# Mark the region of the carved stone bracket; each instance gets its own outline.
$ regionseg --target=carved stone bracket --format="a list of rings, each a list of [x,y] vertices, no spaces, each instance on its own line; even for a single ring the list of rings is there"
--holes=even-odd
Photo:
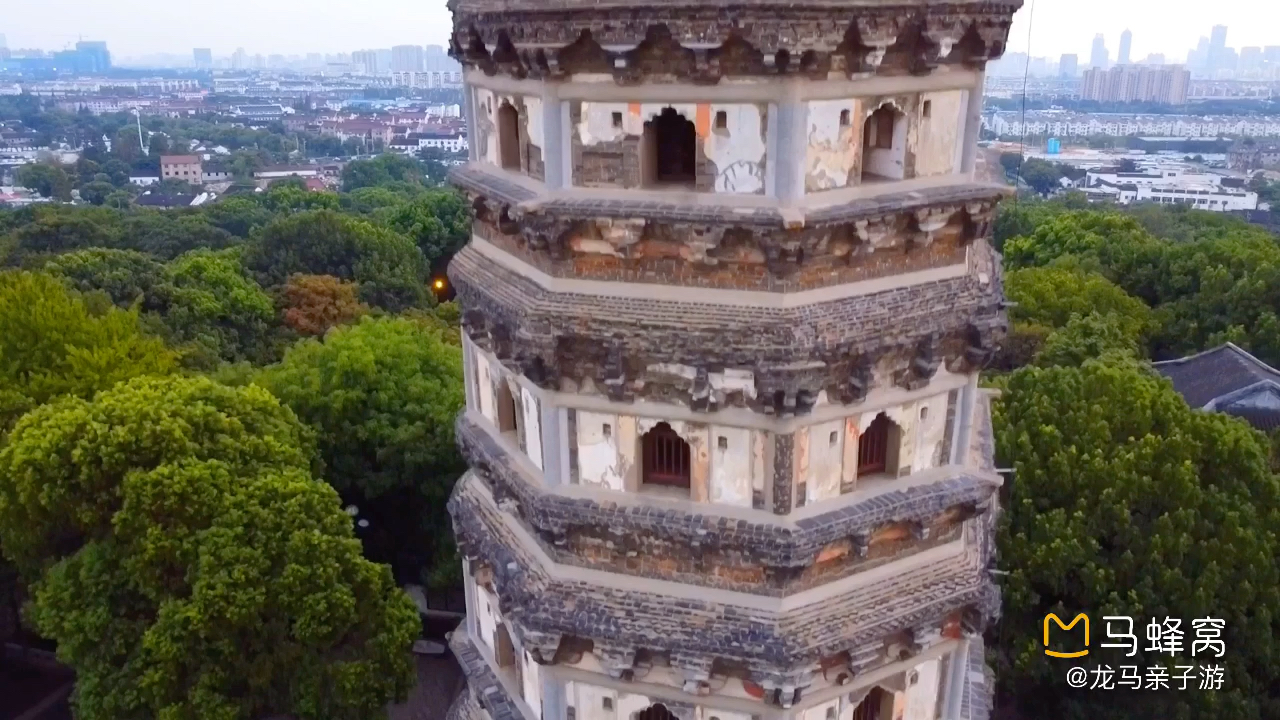
[[[1003,55],[1012,15],[1022,3],[1009,0],[972,12],[959,12],[948,6],[921,8],[916,4],[864,9],[820,23],[784,12],[744,9],[712,21],[637,9],[597,8],[587,5],[567,13],[554,7],[545,15],[539,11],[473,12],[464,1],[455,14],[455,32],[450,42],[450,54],[464,64],[494,75],[499,72],[517,77],[557,78],[580,73],[610,74],[621,84],[665,78],[711,84],[725,77],[760,76],[783,73],[825,78],[829,73],[862,74],[925,73],[942,63],[978,67]],[[607,51],[604,46],[632,49]]]
[[[609,645],[596,642],[592,652],[609,675],[615,679],[621,679],[633,672],[636,658],[637,648],[633,646],[615,645]]]

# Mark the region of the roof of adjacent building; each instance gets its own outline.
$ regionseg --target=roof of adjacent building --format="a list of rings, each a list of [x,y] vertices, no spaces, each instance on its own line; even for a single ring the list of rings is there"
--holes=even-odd
[[[192,164],[199,163],[202,159],[198,156],[194,155],[161,155],[161,164]]]
[[[1270,386],[1280,392],[1280,372],[1250,354],[1233,343],[1228,344],[1181,359],[1154,363],[1155,369],[1171,380],[1175,388],[1192,407],[1210,410],[1227,409],[1230,414],[1241,417],[1260,429],[1267,430],[1280,426],[1280,411],[1257,407],[1243,408],[1227,407],[1235,400],[1251,394],[1250,390]]]

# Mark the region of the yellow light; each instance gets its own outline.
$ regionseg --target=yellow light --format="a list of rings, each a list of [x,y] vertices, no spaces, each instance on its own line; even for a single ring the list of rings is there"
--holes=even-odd
[[[445,283],[443,279],[436,279],[433,284],[436,290],[441,290],[445,288]]]

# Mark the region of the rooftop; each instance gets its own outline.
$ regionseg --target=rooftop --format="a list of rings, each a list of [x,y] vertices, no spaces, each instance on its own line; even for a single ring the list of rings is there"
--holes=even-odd
[[[202,162],[200,157],[195,155],[161,155],[161,164],[194,164]]]
[[[1171,380],[1175,388],[1191,406],[1208,410],[1222,410],[1244,418],[1256,427],[1265,430],[1280,426],[1280,409],[1232,406],[1258,391],[1270,390],[1280,394],[1280,372],[1250,354],[1233,343],[1228,344],[1181,359],[1154,363],[1154,369]]]

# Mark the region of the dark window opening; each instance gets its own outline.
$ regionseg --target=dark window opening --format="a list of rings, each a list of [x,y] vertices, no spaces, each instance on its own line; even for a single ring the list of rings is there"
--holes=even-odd
[[[689,488],[691,480],[691,456],[689,444],[673,430],[670,425],[664,422],[659,424],[644,435],[642,443],[643,483],[684,488]]]
[[[621,112],[612,112],[612,124],[614,128],[622,128],[623,124],[623,116]]]
[[[896,112],[891,106],[885,105],[876,110],[867,120],[867,143],[869,147],[877,149],[893,149],[893,138],[896,120]]]
[[[727,130],[727,111],[717,111],[715,119],[715,129],[720,130]]]
[[[888,720],[890,714],[882,713],[885,704],[886,694],[877,686],[862,700],[854,710],[851,720]]]
[[[637,720],[677,720],[674,714],[669,711],[665,706],[659,703],[652,705],[638,713]]]
[[[510,667],[514,667],[516,663],[515,648],[509,633],[505,625],[498,625],[494,632],[494,638],[493,638],[495,658],[499,666],[505,668]]]
[[[927,100],[923,102],[922,112],[923,118],[931,118],[932,102],[933,101]]]
[[[881,412],[874,420],[859,440],[858,459],[858,475],[886,472],[887,468],[890,432],[892,423],[886,415]]]
[[[517,428],[516,409],[515,400],[507,382],[499,379],[496,399],[498,418],[498,427],[500,432],[514,432]]]
[[[519,127],[519,121],[518,112],[511,104],[504,102],[498,110],[498,141],[501,165],[504,169],[513,170],[520,170]]]
[[[850,126],[851,122],[851,115],[850,110],[846,109],[841,111],[840,116],[839,122],[841,127],[846,127]]]
[[[644,133],[646,185],[678,185],[693,186],[696,181],[697,138],[694,124],[673,109],[668,107],[652,120],[645,124]]]

